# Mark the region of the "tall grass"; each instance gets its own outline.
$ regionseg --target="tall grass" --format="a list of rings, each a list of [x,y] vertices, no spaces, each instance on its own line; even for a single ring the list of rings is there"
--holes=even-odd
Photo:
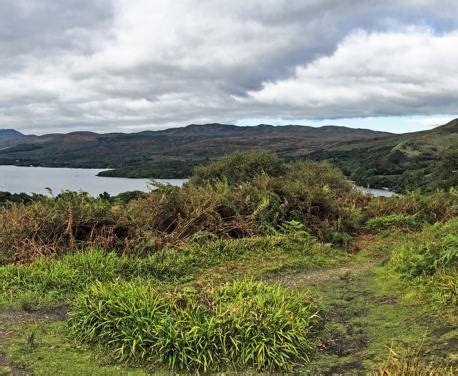
[[[106,282],[118,279],[129,280],[139,278],[149,279],[174,284],[180,284],[192,281],[209,268],[223,265],[227,262],[239,261],[243,268],[242,273],[262,278],[263,274],[288,269],[316,268],[337,263],[345,258],[345,253],[334,250],[327,244],[323,244],[304,232],[288,230],[286,234],[281,234],[235,240],[205,239],[206,234],[196,235],[186,246],[179,248],[165,248],[146,257],[126,256],[119,256],[112,252],[93,250],[69,254],[57,259],[41,257],[31,263],[22,265],[7,265],[0,268],[0,305],[15,305],[23,302],[34,305],[69,302],[75,294],[96,281]],[[230,275],[221,277],[230,279]]]
[[[96,284],[80,295],[77,299],[69,320],[71,335],[83,342],[102,345],[110,349],[117,360],[165,365],[174,370],[201,371],[212,371],[226,369],[287,370],[297,365],[306,363],[314,347],[314,339],[319,323],[319,310],[314,299],[307,293],[293,293],[278,286],[270,286],[250,281],[240,281],[212,289],[204,290],[186,289],[163,293],[144,283],[126,283]]]
[[[448,367],[437,367],[432,364],[425,364],[419,351],[417,350],[409,351],[409,353],[405,355],[401,355],[397,353],[392,349],[390,349],[389,355],[383,366],[378,371],[373,373],[374,376],[402,376],[406,375],[413,376],[451,376],[456,375],[454,368],[452,366]]]
[[[438,221],[446,221],[458,215],[458,192],[455,188],[448,191],[440,191],[427,195],[423,195],[417,192],[412,192],[402,196],[394,196],[389,198],[383,197],[375,198],[368,203],[364,210],[366,217],[371,218],[392,215],[407,215],[414,216],[417,221],[424,221],[432,224]]]
[[[441,270],[449,267],[456,266],[458,259],[458,219],[454,219],[444,224],[439,223],[426,229],[415,237],[401,244],[394,252],[391,262],[395,270],[407,278],[412,278],[431,275]]]
[[[400,244],[393,252],[392,258],[390,262],[392,268],[397,272],[405,279],[416,285],[427,294],[429,298],[443,304],[456,304],[458,294],[458,286],[456,277],[458,272],[458,219],[455,218],[443,224],[439,223],[429,227],[425,228],[422,232]]]

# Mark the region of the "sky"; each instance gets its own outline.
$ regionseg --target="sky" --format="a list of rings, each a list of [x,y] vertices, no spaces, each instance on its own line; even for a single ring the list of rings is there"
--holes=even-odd
[[[458,0],[401,0],[391,1],[369,0],[126,0],[0,0],[0,128],[13,128],[23,132],[37,134],[83,130],[102,132],[155,130],[192,124],[216,122],[242,125],[269,124],[300,124],[316,126],[331,124],[390,131],[398,133],[429,129],[458,117]]]

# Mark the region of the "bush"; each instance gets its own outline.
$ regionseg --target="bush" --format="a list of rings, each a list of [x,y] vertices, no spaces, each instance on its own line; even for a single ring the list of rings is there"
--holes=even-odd
[[[456,264],[458,257],[458,220],[455,219],[445,224],[438,224],[430,228],[426,229],[418,236],[401,244],[399,248],[395,250],[391,262],[396,271],[408,278],[413,278],[422,275],[431,275],[435,273],[439,270]]]
[[[421,228],[421,223],[418,222],[415,217],[411,215],[399,214],[390,215],[369,219],[366,224],[367,229],[373,232],[377,232],[384,231],[389,229],[394,228],[402,230],[417,230]]]
[[[370,201],[364,210],[366,217],[371,218],[392,215],[409,215],[414,216],[420,222],[434,223],[438,221],[446,221],[458,215],[458,192],[452,188],[450,191],[439,191],[427,195],[423,195],[417,192],[411,192],[403,196],[383,197],[377,197]]]
[[[297,365],[306,363],[314,347],[313,340],[318,328],[318,308],[313,298],[306,293],[293,293],[278,286],[270,286],[250,281],[242,281],[207,290],[188,289],[162,293],[145,283],[126,283],[96,284],[78,297],[69,320],[70,330],[74,337],[83,342],[102,345],[110,349],[117,360],[166,365],[172,370],[211,371],[226,369],[287,370]]]
[[[196,167],[190,181],[193,184],[205,184],[217,181],[226,181],[231,185],[241,183],[248,182],[260,175],[279,176],[284,172],[285,168],[283,161],[275,154],[267,151],[259,151],[255,152],[237,152],[227,155],[221,159],[214,162],[208,165]]]
[[[399,273],[402,277],[411,283],[419,287],[430,299],[442,304],[456,304],[458,287],[456,277],[458,270],[457,266],[458,254],[458,219],[454,219],[444,224],[439,223],[424,230],[411,239],[400,244],[399,248],[395,249],[390,263],[393,269]]]
[[[250,181],[232,185],[225,179],[203,184],[188,183],[182,188],[161,185],[157,190],[125,203],[105,196],[94,199],[83,193],[66,192],[54,198],[42,198],[29,205],[14,205],[8,209],[0,211],[0,253],[2,262],[29,262],[40,256],[57,256],[87,248],[97,248],[120,253],[145,256],[169,246],[179,247],[195,234],[204,231],[226,239],[235,239],[271,233],[277,229],[286,221],[296,220],[302,223],[307,229],[321,240],[347,245],[355,228],[355,207],[364,195],[352,191],[351,185],[339,170],[327,163],[303,161],[290,164],[281,176],[258,175]],[[246,169],[251,168],[248,161]]]
[[[107,248],[117,248],[118,234],[125,231],[125,222],[121,216],[116,214],[114,208],[108,200],[91,198],[87,193],[65,192],[54,198],[48,197],[37,198],[33,203],[26,205],[14,205],[7,209],[0,211],[0,254],[10,262],[29,262],[40,256],[54,256],[63,254],[70,249],[74,250],[88,244],[98,247]]]

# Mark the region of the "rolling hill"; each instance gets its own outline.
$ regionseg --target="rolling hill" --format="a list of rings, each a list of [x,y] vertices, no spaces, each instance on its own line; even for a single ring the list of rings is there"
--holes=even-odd
[[[11,129],[0,129],[0,148],[2,147],[6,147],[16,143],[24,139],[28,137],[19,132],[15,130]]]
[[[321,160],[326,159],[340,167],[346,175],[361,185],[375,187],[385,187],[399,192],[417,189],[430,190],[436,188],[447,188],[451,186],[458,186],[458,153],[458,118],[448,123],[431,130],[390,136],[370,141],[361,140],[342,144],[310,153],[308,157],[312,159]]]
[[[185,127],[135,133],[113,133],[101,134],[90,132],[76,132],[65,134],[50,134],[39,136],[25,136],[13,130],[0,130],[0,145],[5,145],[0,151],[0,164],[29,165],[54,167],[99,168],[110,169],[100,174],[106,176],[177,178],[189,176],[193,167],[234,151],[259,150],[272,150],[287,160],[304,158],[320,160],[329,160],[339,166],[351,179],[364,186],[385,187],[397,191],[420,188],[432,189],[432,181],[438,179],[438,171],[452,167],[443,164],[444,158],[458,148],[458,118],[432,130],[403,134],[396,134],[336,126],[312,127],[295,125],[283,126],[261,125],[244,127],[220,123],[198,125],[192,124]],[[452,184],[457,172],[451,172]]]
[[[287,158],[300,158],[316,150],[328,148],[341,143],[362,140],[366,141],[390,136],[389,133],[377,132],[369,130],[330,126],[318,128],[294,125],[277,127],[269,125],[261,125],[250,127],[242,127],[224,124],[209,124],[199,125],[194,124],[181,128],[175,128],[159,131],[149,131],[129,134],[121,133],[100,134],[89,132],[76,132],[65,134],[51,134],[40,136],[28,136],[20,139],[8,148],[0,150],[0,164],[31,165],[38,166],[63,167],[107,168],[112,170],[104,174],[112,176],[144,177],[167,178],[188,176],[195,164],[204,163],[221,155],[238,150],[270,149]]]

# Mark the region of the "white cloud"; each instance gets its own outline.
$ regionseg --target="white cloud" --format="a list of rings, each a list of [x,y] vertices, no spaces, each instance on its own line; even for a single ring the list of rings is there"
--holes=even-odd
[[[0,0],[3,11],[0,15],[0,127],[15,127],[22,131],[91,129],[101,131],[165,127],[208,121],[232,122],[248,118],[312,119],[368,116],[456,113],[458,82],[457,19],[458,1],[444,0],[440,8],[434,0],[401,0],[394,5],[374,0],[309,0],[198,1],[140,0],[67,0],[50,4],[36,0]]]
[[[294,76],[287,79],[265,83],[261,90],[249,92],[247,97],[237,99],[244,104],[273,106],[286,114],[290,111],[302,117],[325,117],[394,115],[442,112],[452,113],[457,110],[458,96],[458,48],[458,32],[454,31],[443,35],[435,35],[430,31],[411,30],[404,32],[369,33],[362,31],[354,32],[343,40],[332,55],[320,58],[296,69]]]

